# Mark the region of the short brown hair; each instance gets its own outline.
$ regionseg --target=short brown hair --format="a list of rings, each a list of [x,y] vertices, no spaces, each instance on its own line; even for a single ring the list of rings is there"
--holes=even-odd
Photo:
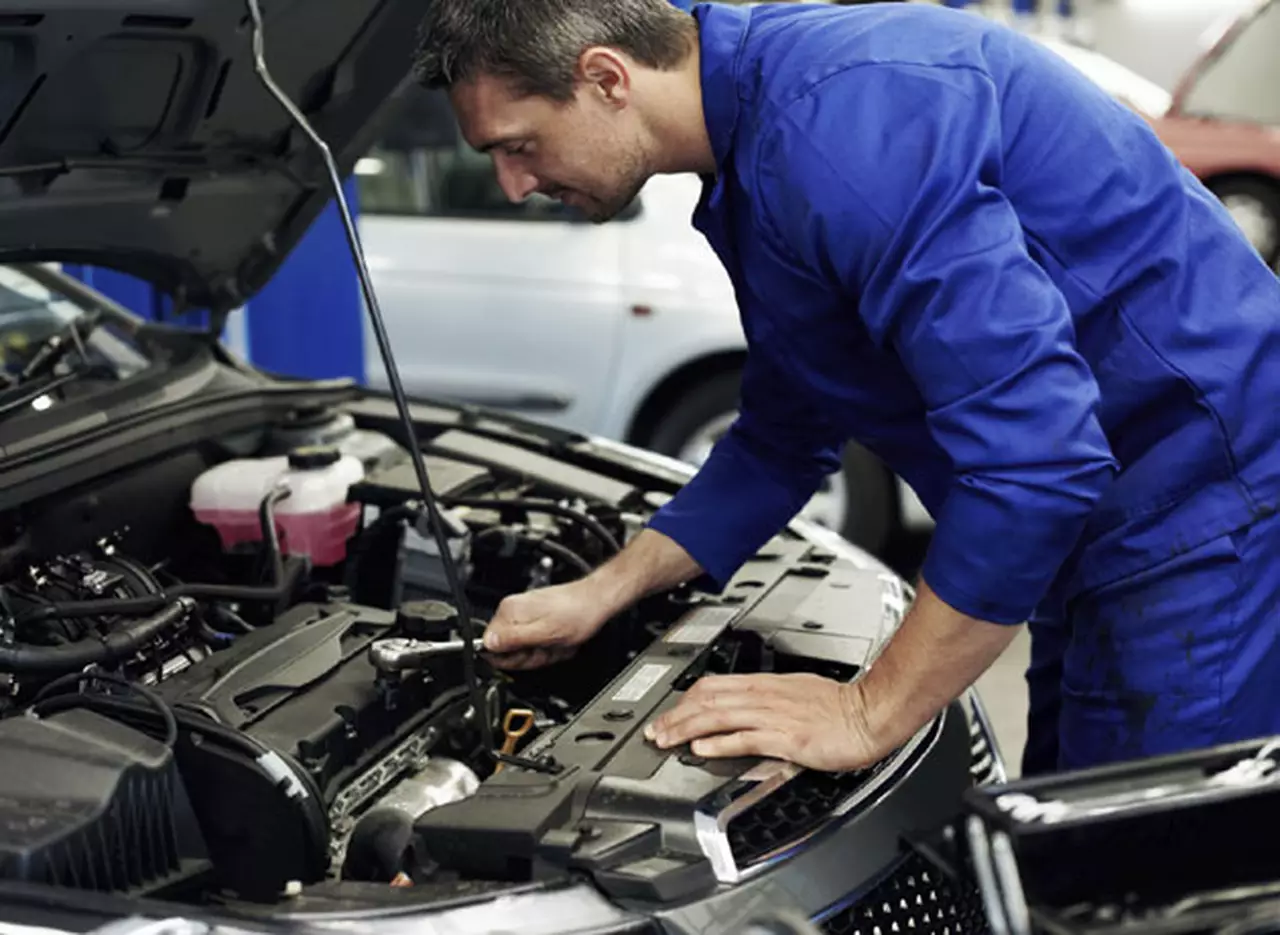
[[[415,71],[422,85],[439,89],[484,73],[512,80],[521,92],[565,101],[573,95],[575,66],[583,50],[596,45],[615,48],[644,65],[660,69],[674,68],[687,58],[697,37],[694,18],[665,0],[430,0],[416,56]]]

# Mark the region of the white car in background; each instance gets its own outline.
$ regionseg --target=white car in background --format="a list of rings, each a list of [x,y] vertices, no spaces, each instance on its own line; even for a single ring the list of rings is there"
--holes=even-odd
[[[357,167],[361,237],[407,391],[493,408],[565,428],[624,441],[699,464],[735,418],[745,343],[729,278],[711,248],[689,222],[701,189],[695,175],[654,177],[626,214],[602,226],[584,222],[557,202],[537,196],[521,204],[511,204],[497,185],[490,160],[462,142],[443,96],[414,89],[393,124]],[[929,529],[932,521],[914,494],[865,449],[850,445],[843,465],[802,514],[875,553],[900,529]],[[374,340],[368,341],[367,375],[372,386],[386,386]]]

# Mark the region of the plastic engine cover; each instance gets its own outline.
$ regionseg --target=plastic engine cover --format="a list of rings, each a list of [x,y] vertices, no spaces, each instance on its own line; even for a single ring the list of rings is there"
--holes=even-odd
[[[433,703],[462,684],[459,660],[445,656],[430,680],[406,679],[393,686],[380,682],[368,650],[377,639],[400,635],[396,613],[348,604],[303,604],[291,609],[276,622],[239,639],[235,645],[163,684],[161,694],[175,702],[204,712],[219,723],[242,732],[297,763],[309,774],[327,803],[353,777],[384,755],[390,743],[422,728],[432,716]]]
[[[158,741],[113,720],[83,709],[72,709],[43,719],[11,718],[0,722],[0,867],[0,878],[137,896],[150,895],[207,870],[206,848],[171,751]]]

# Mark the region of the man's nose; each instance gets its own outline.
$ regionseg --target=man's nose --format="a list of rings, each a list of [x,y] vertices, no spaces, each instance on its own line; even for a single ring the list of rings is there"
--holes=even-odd
[[[525,200],[536,191],[538,184],[536,177],[530,173],[515,166],[507,159],[501,156],[494,156],[498,182],[504,194],[510,201],[518,203]]]

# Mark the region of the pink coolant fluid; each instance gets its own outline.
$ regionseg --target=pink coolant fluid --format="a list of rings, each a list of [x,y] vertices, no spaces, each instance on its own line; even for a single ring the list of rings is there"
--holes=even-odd
[[[197,520],[216,529],[224,549],[230,551],[243,544],[262,542],[259,509],[264,497],[279,483],[290,491],[290,496],[274,505],[274,513],[282,554],[308,557],[315,566],[330,566],[345,560],[349,538],[355,533],[360,517],[360,505],[347,502],[348,489],[365,475],[360,460],[328,447],[297,448],[286,457],[231,460],[215,467],[198,476],[191,491],[191,508]]]

